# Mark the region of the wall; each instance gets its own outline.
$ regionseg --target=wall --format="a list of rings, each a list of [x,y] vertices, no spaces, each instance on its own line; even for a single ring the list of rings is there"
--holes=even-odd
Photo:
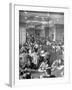
[[[70,67],[71,69],[72,67],[72,39],[71,41],[72,37],[72,0],[1,0],[0,3],[0,90],[7,90],[5,89],[9,90],[11,89],[8,84],[9,80],[9,3],[12,2],[21,2],[22,4],[29,5],[41,5],[42,7],[42,5],[46,6],[44,5],[48,6],[65,7],[65,6],[70,8],[70,17],[69,15],[70,20],[69,22],[70,26],[70,30],[69,32],[67,31],[70,36],[69,38],[68,45],[69,43],[70,53]],[[23,89],[23,86],[22,88],[18,87],[12,89],[15,90],[22,90],[20,89],[29,90],[49,90],[47,89],[54,90],[72,90],[72,71],[70,68],[70,75],[71,82],[69,85],[68,83],[64,84],[56,84],[48,85],[44,86],[46,85],[40,86],[33,86],[27,87],[26,85]],[[68,39],[68,36],[67,37]]]
[[[62,41],[63,43],[64,35],[64,25],[58,24],[60,25],[56,24],[58,25],[55,25],[56,29],[56,40],[58,41]]]
[[[21,26],[19,28],[19,44],[22,45],[26,42],[26,28],[25,28]]]

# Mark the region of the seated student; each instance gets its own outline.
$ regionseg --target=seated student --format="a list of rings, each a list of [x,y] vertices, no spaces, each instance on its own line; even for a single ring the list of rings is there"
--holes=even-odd
[[[52,71],[54,71],[56,69],[61,69],[63,66],[64,68],[63,61],[64,60],[58,59],[54,61],[51,67],[52,67]]]
[[[31,72],[27,71],[24,71],[22,78],[25,79],[31,79],[32,75],[31,77]]]
[[[62,77],[64,74],[64,64],[63,60],[59,59],[55,61],[53,62],[55,63],[53,63],[51,71],[52,71],[52,75],[56,75],[56,77]]]
[[[46,70],[48,67],[47,61],[43,61],[40,66],[38,70],[38,71],[42,71],[42,72],[46,71]]]
[[[42,78],[52,78],[57,77],[55,75],[51,75],[51,67],[49,67],[44,71],[46,72],[39,77]]]
[[[51,43],[51,42],[47,40],[46,43],[46,45],[49,45],[50,47]]]

